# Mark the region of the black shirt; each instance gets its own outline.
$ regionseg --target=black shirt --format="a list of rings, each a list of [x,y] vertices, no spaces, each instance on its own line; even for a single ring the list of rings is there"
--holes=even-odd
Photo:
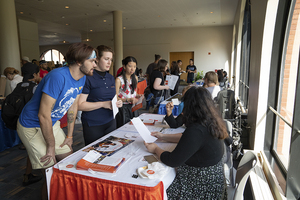
[[[162,72],[155,70],[151,73],[150,80],[150,89],[152,93],[153,93],[155,97],[161,96],[162,92],[162,90],[157,90],[153,88],[153,84],[154,84],[156,78],[160,78],[162,80],[160,84],[161,85],[163,86],[164,84],[164,80]]]
[[[168,116],[166,115],[164,119],[165,119],[165,120],[168,124],[170,127],[171,128],[177,128],[183,125],[183,114],[181,114],[183,113],[179,114],[175,119],[172,113],[170,116]]]
[[[150,77],[152,73],[157,64],[156,63],[153,63],[149,64],[147,68],[146,73],[146,75],[147,73]]]
[[[195,65],[190,66],[192,65],[188,65],[186,68],[186,72],[188,70],[194,71],[198,69],[196,67]],[[188,78],[194,78],[194,73],[192,72],[193,73],[188,73]]]
[[[176,167],[180,166],[184,164],[191,166],[198,167],[204,167],[216,165],[222,158],[223,156],[224,145],[223,140],[217,139],[213,137],[210,133],[207,128],[197,123],[194,123],[187,127],[182,136],[175,149],[171,152],[166,151],[161,154],[160,158],[163,163],[167,165],[172,167]]]

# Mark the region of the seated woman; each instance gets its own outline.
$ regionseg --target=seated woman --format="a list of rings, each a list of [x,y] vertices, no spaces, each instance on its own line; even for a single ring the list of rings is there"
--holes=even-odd
[[[5,67],[4,74],[7,78],[8,79],[12,82],[10,82],[11,91],[13,91],[17,85],[19,83],[23,81],[23,77],[19,75],[19,71],[16,69],[11,67],[7,67],[6,69]]]
[[[192,87],[187,91],[185,96],[188,97],[183,99],[185,105],[183,111],[183,119],[187,129],[181,134],[175,134],[171,135],[158,133],[160,134],[153,133],[152,135],[170,142],[178,142],[176,148],[171,152],[165,151],[160,148],[154,143],[144,143],[149,152],[157,154],[161,161],[165,164],[172,167],[178,167],[175,179],[174,180],[167,190],[167,195],[169,199],[178,199],[183,196],[186,199],[226,199],[226,186],[224,174],[224,168],[222,160],[224,144],[223,143],[223,139],[227,137],[226,126],[216,110],[210,94],[207,90],[201,87]]]
[[[151,74],[150,79],[150,89],[154,96],[154,102],[152,102],[152,105],[157,105],[164,100],[164,90],[170,89],[169,88],[169,86],[165,86],[164,83],[164,77],[168,68],[168,63],[166,60],[162,59],[160,60],[159,60],[156,66]]]
[[[166,119],[165,120],[171,128],[177,128],[183,125],[183,116],[182,111],[184,106],[184,102],[182,101],[179,105],[178,112],[179,114],[175,119],[172,113],[172,111],[174,107],[173,102],[170,102],[166,104],[166,109],[167,113],[164,119]],[[188,86],[184,88],[182,92],[182,100],[184,96],[186,92],[186,91],[192,87],[194,86]]]
[[[144,97],[137,94],[137,88],[138,78],[135,74],[136,69],[137,61],[134,57],[130,56],[129,56],[122,60],[123,69],[119,77],[117,77],[115,81],[116,88],[116,92],[119,101],[120,99],[123,103],[123,107],[119,109],[119,112],[116,117],[117,124],[117,128],[123,125],[128,122],[134,117],[136,116],[136,114],[132,112],[131,107],[132,109],[132,105],[137,103],[139,99]]]
[[[204,78],[205,86],[204,86],[211,94],[213,101],[216,98],[221,89],[220,88],[218,85],[218,77],[216,73],[212,71],[210,71],[206,73]]]

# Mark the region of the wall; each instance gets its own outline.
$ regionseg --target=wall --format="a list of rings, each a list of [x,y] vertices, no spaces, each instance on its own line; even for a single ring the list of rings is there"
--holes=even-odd
[[[223,68],[227,71],[229,71],[232,41],[232,26],[218,26],[214,27],[179,28],[136,30],[123,30],[124,51],[124,57],[130,55],[136,57],[138,63],[138,67],[146,71],[147,66],[154,61],[154,54],[160,54],[164,59],[169,60],[169,52],[175,52],[194,51],[195,64],[198,70],[202,70],[205,72],[211,70]],[[89,36],[92,41],[88,43],[94,47],[95,47],[101,44],[107,45],[113,47],[113,32],[102,32],[100,33],[89,33]],[[61,45],[51,46],[64,54],[65,50]],[[46,49],[50,49],[50,46],[41,46],[40,48],[41,52]],[[211,51],[211,55],[207,54]],[[121,66],[115,66],[118,68]]]
[[[18,21],[19,31],[20,47],[21,53],[21,57],[25,56],[29,57],[30,60],[35,59],[39,60],[38,59],[40,54],[39,51],[39,41],[38,30],[38,26],[36,22],[27,21],[22,19],[19,19]]]

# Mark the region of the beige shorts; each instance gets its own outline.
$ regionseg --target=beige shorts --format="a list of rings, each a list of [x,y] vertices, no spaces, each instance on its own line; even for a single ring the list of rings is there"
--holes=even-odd
[[[32,168],[35,169],[47,168],[55,164],[54,163],[53,159],[47,166],[44,166],[45,163],[40,162],[40,158],[46,155],[46,143],[43,136],[40,128],[28,128],[24,127],[20,124],[18,119],[17,127],[17,131],[20,138],[26,148],[29,157],[32,165]],[[64,142],[66,136],[64,132],[60,127],[60,121],[58,121],[54,124],[53,128],[53,132],[55,140],[55,155],[59,155],[71,152],[71,150],[68,145],[64,145],[61,149],[59,146]]]

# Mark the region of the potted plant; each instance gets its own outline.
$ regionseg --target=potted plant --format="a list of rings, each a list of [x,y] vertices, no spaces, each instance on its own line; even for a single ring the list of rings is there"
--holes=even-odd
[[[196,73],[195,80],[196,83],[198,80],[202,80],[204,77],[204,75],[203,70],[201,71]]]

